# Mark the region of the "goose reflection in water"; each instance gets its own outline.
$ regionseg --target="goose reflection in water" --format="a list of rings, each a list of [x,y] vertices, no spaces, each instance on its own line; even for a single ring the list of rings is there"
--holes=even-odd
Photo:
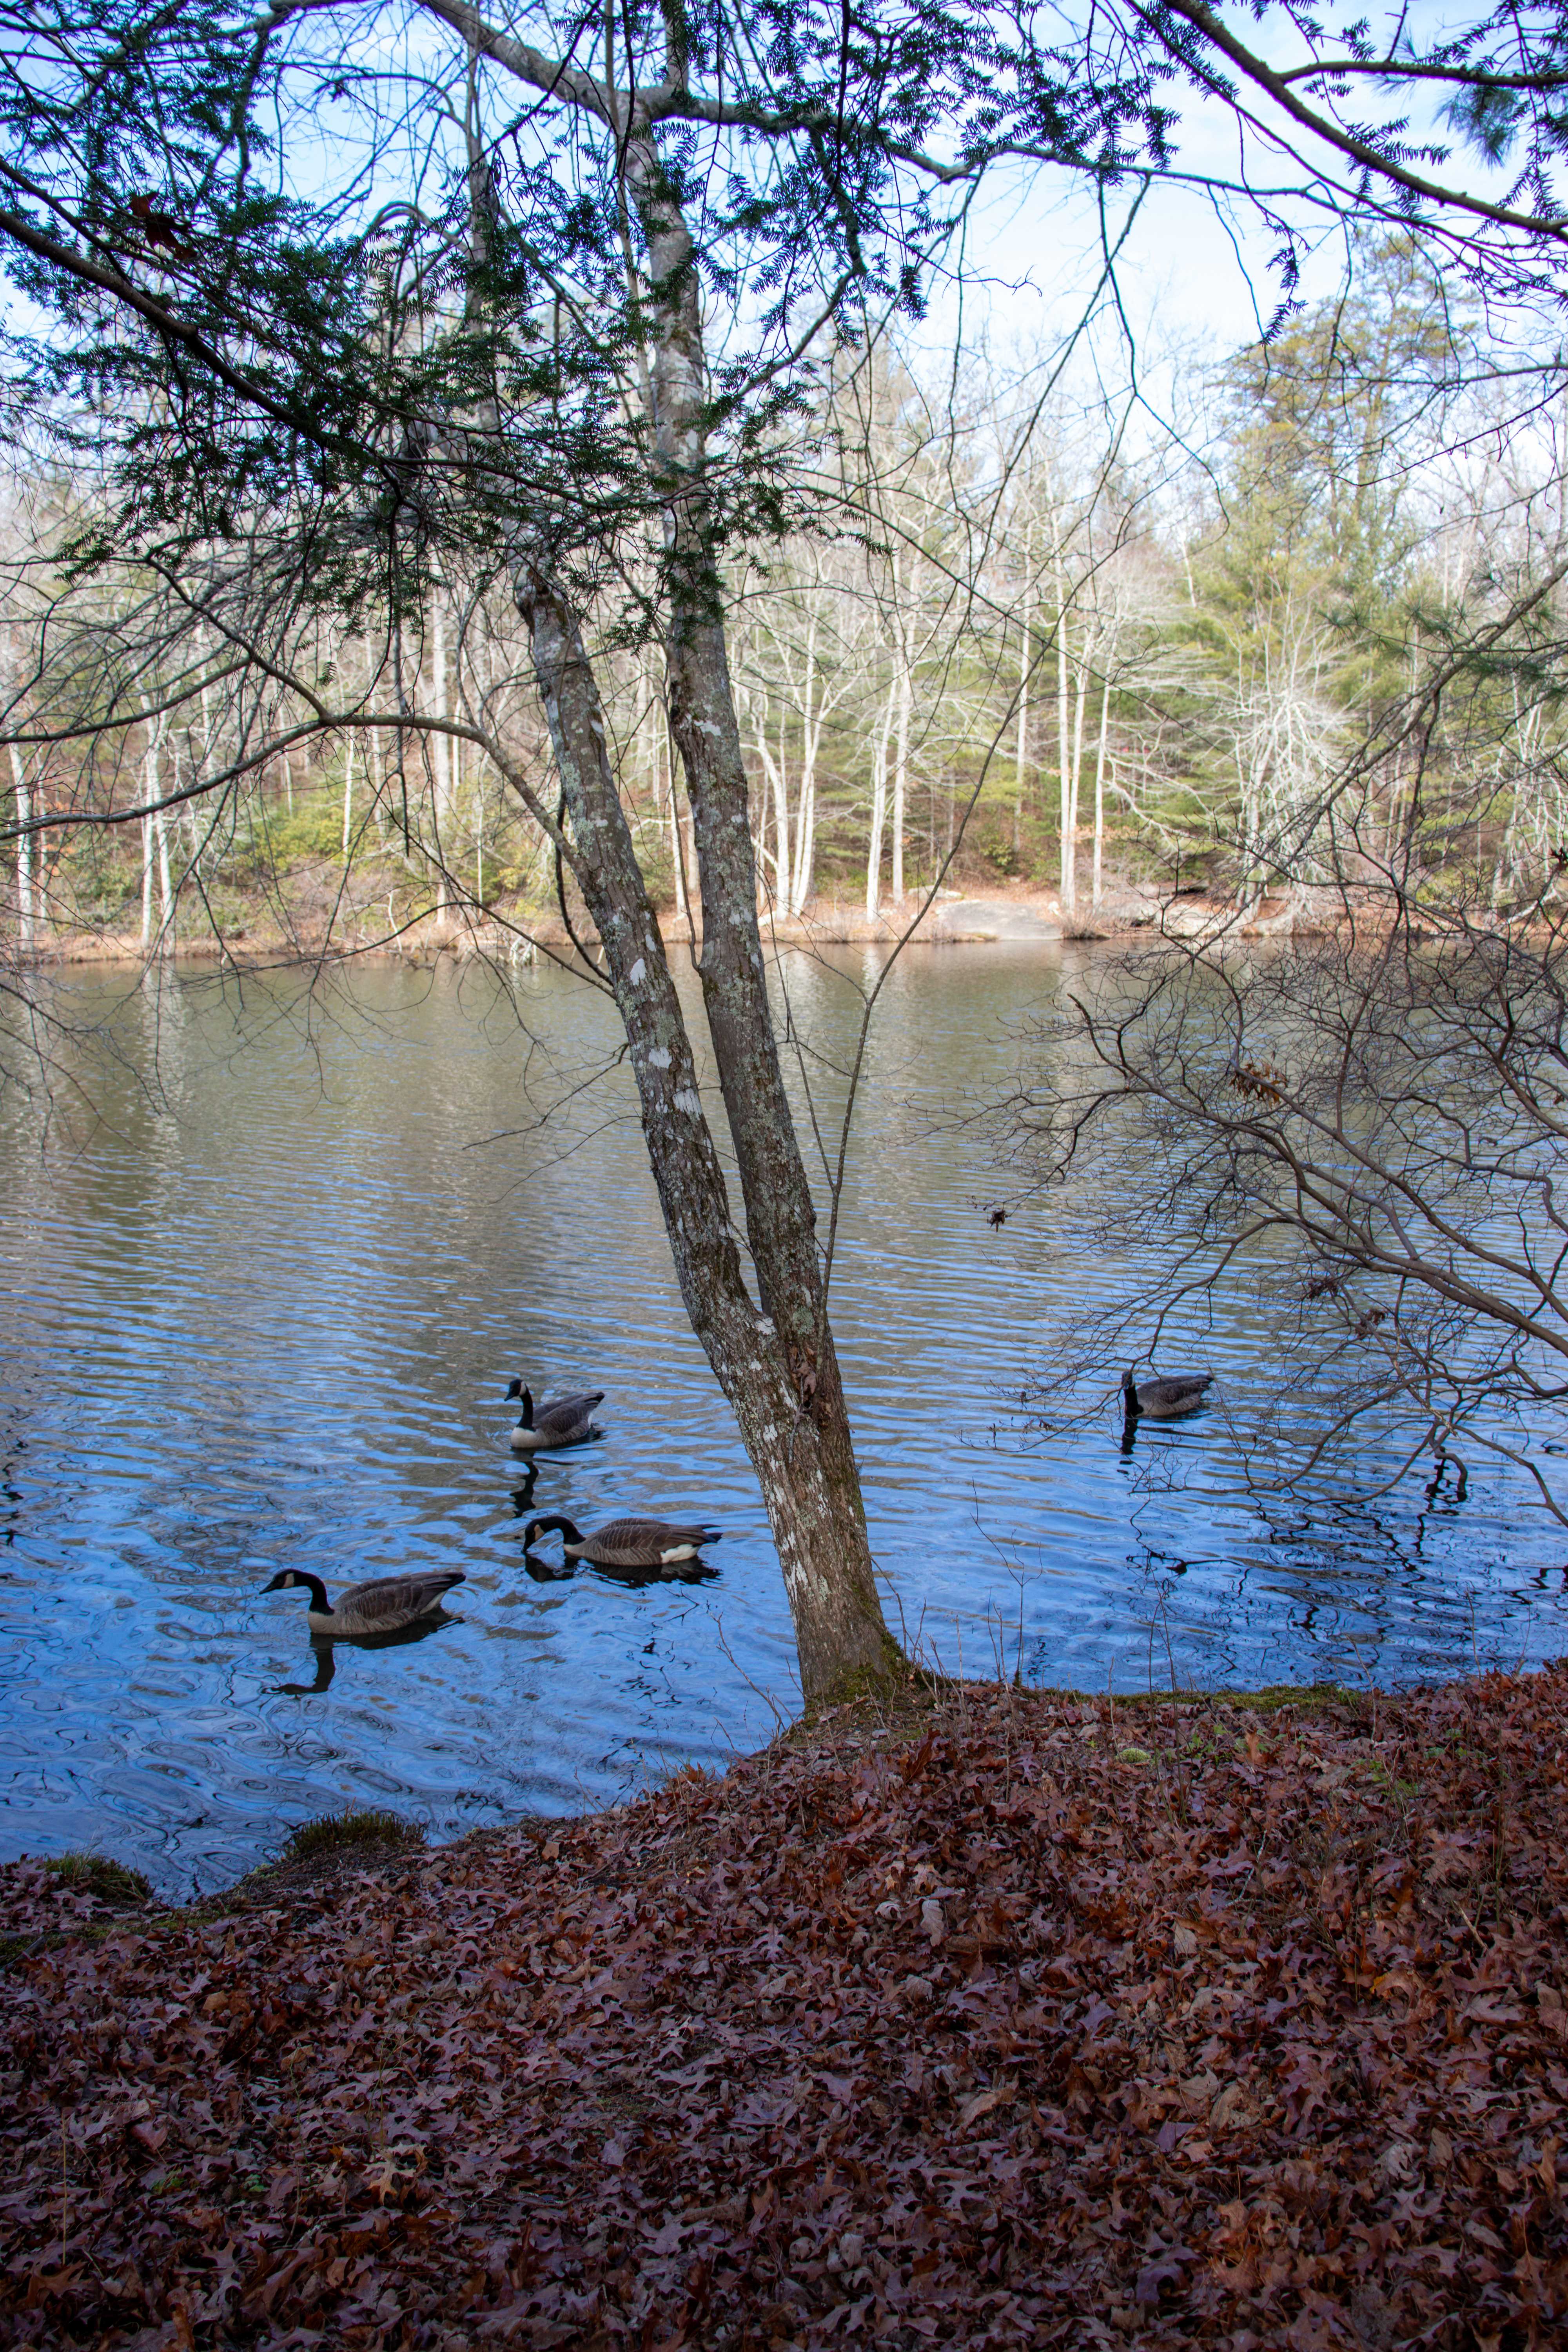
[[[347,1650],[364,1652],[387,1650],[423,1642],[461,1620],[443,1611],[405,1627],[378,1633],[335,1639],[312,1636],[310,1646],[314,1660],[315,1678],[310,1683],[289,1682],[271,1687],[277,1695],[312,1696],[327,1691],[334,1677],[337,1652]]]

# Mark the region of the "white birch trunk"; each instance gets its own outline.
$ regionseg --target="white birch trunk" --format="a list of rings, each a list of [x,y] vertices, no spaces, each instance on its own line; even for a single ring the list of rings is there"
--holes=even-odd
[[[437,866],[437,914],[446,914],[448,905],[445,840],[449,830],[454,801],[450,739],[439,731],[432,739],[432,780],[434,828]],[[432,596],[432,710],[437,719],[448,717],[445,606],[438,589]]]
[[[369,786],[378,840],[384,838],[384,759],[380,730],[373,728],[368,730],[365,748],[367,782]],[[364,701],[374,701],[378,688],[368,631],[363,639],[365,661]]]
[[[142,798],[149,810],[142,821],[142,946],[144,951],[153,945],[153,894],[155,866],[159,888],[159,927],[157,943],[161,954],[172,947],[173,898],[163,810],[155,806],[161,791],[161,761],[167,719],[147,720]]]
[[[807,827],[807,808],[809,774],[806,761],[803,755],[794,823],[794,862],[788,901],[788,910],[792,916],[800,914],[804,898],[804,875],[808,856]]]
[[[815,790],[816,745],[820,730],[815,706],[817,619],[814,611],[807,628],[806,656],[802,709],[802,762],[795,845],[795,869],[790,901],[790,913],[800,915],[810,897],[815,845],[816,800]]]
[[[1031,672],[1032,599],[1026,588],[1024,600],[1021,621],[1021,645],[1013,846],[1016,856],[1021,845],[1021,826],[1029,743],[1029,691]]]
[[[1102,680],[1102,693],[1095,771],[1091,899],[1092,908],[1097,913],[1101,906],[1104,825],[1104,786],[1107,750],[1109,702],[1110,685],[1110,656],[1108,651]]]
[[[891,840],[891,897],[894,904],[901,906],[905,894],[904,864],[910,730],[912,700],[912,682],[907,644],[900,633],[899,675],[896,682],[897,698]]]
[[[353,814],[354,738],[353,730],[347,731],[346,742],[342,815],[342,856],[345,870],[349,864]]]
[[[1072,902],[1076,909],[1076,856],[1078,841],[1085,710],[1097,635],[1092,625],[1087,632],[1074,678],[1074,718],[1070,790],[1068,797],[1068,866],[1072,878]]]
[[[160,912],[159,945],[161,953],[172,954],[174,944],[174,911],[170,866],[166,813],[161,808],[154,812],[153,819],[158,855]]]
[[[35,945],[35,909],[33,867],[33,838],[29,828],[32,819],[32,797],[26,780],[25,764],[18,746],[14,741],[9,748],[16,799],[17,825],[16,868],[19,947],[24,953],[29,952]]]
[[[764,702],[754,720],[753,738],[755,748],[763,773],[764,786],[762,835],[758,858],[759,875],[765,861],[771,861],[773,868],[773,903],[779,910],[787,912],[790,899],[789,825],[786,782],[766,739],[766,707]],[[769,809],[773,816],[773,848],[768,849]]]
[[[148,814],[142,819],[142,885],[141,946],[144,953],[150,949],[152,938],[152,917],[153,874],[153,837],[152,814]]]
[[[895,683],[884,702],[874,746],[872,800],[867,868],[866,909],[868,919],[875,919],[879,908],[882,845],[887,815],[888,758],[897,688]]]
[[[162,807],[153,806],[144,824],[143,848],[142,945],[150,945],[153,864],[156,856],[159,900],[158,950],[162,955],[172,951],[174,913],[165,814]],[[167,722],[162,718],[156,723],[149,722],[144,773],[144,802],[156,803],[161,790],[161,761]]]
[[[1071,827],[1072,813],[1068,760],[1070,740],[1068,667],[1067,642],[1067,592],[1058,541],[1056,570],[1056,605],[1059,873],[1059,902],[1064,914],[1071,913],[1075,907],[1075,879]]]
[[[778,907],[785,913],[789,911],[792,889],[792,853],[784,716],[781,709],[778,756],[773,771],[775,792],[775,863]]]
[[[797,916],[803,913],[813,894],[816,814],[815,775],[809,765],[802,769],[801,802],[797,811],[795,833],[795,873],[790,910]]]

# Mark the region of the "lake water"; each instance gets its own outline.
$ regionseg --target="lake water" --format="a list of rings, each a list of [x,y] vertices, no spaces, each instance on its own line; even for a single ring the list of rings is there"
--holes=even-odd
[[[176,1891],[226,1883],[278,1844],[290,1822],[349,1801],[392,1804],[443,1837],[522,1811],[567,1811],[612,1800],[689,1761],[711,1768],[762,1742],[796,1703],[788,1616],[760,1501],[729,1413],[683,1317],[630,1093],[605,1006],[548,966],[500,978],[375,965],[311,993],[298,977],[222,984],[207,971],[61,978],[56,1009],[100,1036],[60,1045],[48,1097],[4,1106],[4,1303],[9,1339],[0,1381],[0,1853],[99,1844]],[[930,1110],[1012,1066],[1017,1024],[1059,986],[1062,954],[987,946],[911,952],[889,981],[868,1062],[834,1307],[891,1623],[950,1667],[1089,1687],[1415,1678],[1568,1650],[1563,1538],[1506,1475],[1474,1471],[1467,1501],[1410,1489],[1370,1512],[1345,1506],[1273,1526],[1227,1496],[1222,1419],[1144,1430],[1124,1456],[1118,1408],[1048,1444],[1029,1435],[1016,1403],[1047,1333],[1118,1277],[1067,1246],[1046,1213],[986,1221],[993,1178],[962,1134],[930,1130]],[[602,1385],[605,1443],[542,1463],[532,1506],[590,1524],[625,1510],[700,1514],[723,1526],[711,1583],[628,1590],[592,1572],[545,1584],[525,1573],[505,1384],[520,1371],[540,1393]],[[273,1571],[292,1563],[337,1582],[421,1565],[464,1569],[453,1621],[401,1647],[339,1649],[324,1687],[296,1595],[258,1596]],[[796,957],[787,969],[797,1019],[817,1042],[842,1042],[853,1004],[839,972]],[[1268,1379],[1242,1306],[1203,1348],[1236,1397]]]

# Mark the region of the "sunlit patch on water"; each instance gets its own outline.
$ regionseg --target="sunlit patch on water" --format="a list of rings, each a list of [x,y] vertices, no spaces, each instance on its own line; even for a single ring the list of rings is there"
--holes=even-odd
[[[599,1002],[545,969],[521,976],[515,1003],[486,975],[456,982],[369,970],[308,1014],[294,987],[226,996],[205,974],[166,981],[157,1001],[100,978],[68,992],[78,1021],[121,995],[118,1064],[81,1053],[76,1069],[99,1123],[73,1129],[13,1105],[3,1134],[5,1350],[0,1393],[0,1853],[100,1844],[173,1889],[226,1882],[279,1843],[290,1822],[351,1802],[395,1806],[445,1837],[482,1822],[604,1802],[692,1761],[713,1769],[763,1740],[795,1704],[788,1618],[758,1496],[728,1412],[684,1319],[625,1076],[574,1092],[615,1046]],[[1378,1505],[1267,1519],[1228,1496],[1223,1416],[1142,1429],[1129,1455],[1110,1381],[1101,1421],[1046,1443],[1021,1429],[1015,1402],[1045,1330],[1117,1276],[1068,1251],[1042,1214],[989,1222],[987,1173],[921,1114],[1008,1066],[1007,1024],[1055,988],[1059,968],[1037,953],[981,947],[913,954],[890,981],[868,1058],[834,1301],[893,1628],[949,1667],[1100,1689],[1334,1679],[1394,1682],[1568,1649],[1568,1543],[1502,1473],[1426,1500],[1419,1483]],[[521,1542],[529,1512],[563,1512],[585,1527],[633,1510],[721,1525],[711,1581],[628,1586],[596,1573],[531,1578]],[[283,1565],[340,1583],[414,1568],[461,1567],[449,1619],[414,1641],[336,1644],[328,1673],[289,1596],[258,1597]],[[604,1442],[541,1459],[533,1486],[507,1444],[514,1373],[542,1394],[603,1386]],[[1243,1303],[1208,1338],[1205,1359],[1237,1399],[1264,1376]],[[851,1003],[833,972],[800,962],[791,975],[795,1016],[831,1039]]]

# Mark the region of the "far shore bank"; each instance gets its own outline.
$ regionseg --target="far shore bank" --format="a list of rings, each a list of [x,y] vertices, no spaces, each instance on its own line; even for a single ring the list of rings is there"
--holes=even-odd
[[[138,932],[118,929],[39,929],[26,952],[17,946],[13,927],[8,951],[13,961],[41,968],[95,965],[143,965],[164,958],[247,970],[285,962],[350,962],[381,957],[428,966],[442,957],[513,964],[542,955],[573,958],[576,945],[557,911],[512,908],[432,910],[406,919],[380,920],[371,906],[334,908],[331,922],[321,917],[319,890],[295,920],[280,921],[266,908],[223,930],[176,928],[171,947],[144,946]],[[1009,887],[942,891],[927,909],[916,897],[868,918],[863,906],[821,898],[798,916],[783,916],[765,907],[759,913],[765,941],[806,950],[845,945],[894,947],[907,936],[921,947],[991,943],[1021,948],[1117,939],[1152,929],[1189,941],[1223,928],[1244,939],[1313,934],[1334,928],[1325,914],[1301,898],[1264,901],[1241,919],[1234,905],[1189,890],[1173,897],[1149,883],[1108,891],[1100,908],[1063,912],[1056,892]],[[701,921],[668,908],[658,917],[666,946],[701,945]]]
[[[37,1926],[40,1871],[0,1870],[1,2125],[9,2245],[0,2297],[16,2344],[584,2346],[1063,2345],[1493,2344],[1509,2352],[1561,2341],[1568,2309],[1568,1864],[1563,1838],[1567,1664],[1394,1695],[1319,1690],[1128,1700],[965,1684],[832,1711],[717,1779],[692,1772],[612,1812],[478,1832],[452,1846],[340,1854],[329,1869],[263,1872],[184,1911],[137,1903]]]

